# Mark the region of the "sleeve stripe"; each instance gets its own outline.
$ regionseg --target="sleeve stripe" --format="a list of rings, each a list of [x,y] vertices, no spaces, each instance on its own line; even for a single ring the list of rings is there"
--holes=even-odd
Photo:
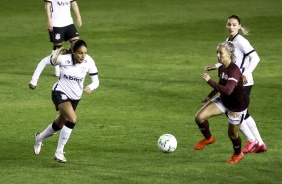
[[[255,52],[255,50],[253,50],[249,52],[244,55],[247,56],[251,54],[253,52]]]
[[[233,81],[238,82],[238,80],[234,78],[228,78],[228,80],[232,80]]]
[[[243,68],[245,61],[246,57],[252,53],[256,51],[254,50],[253,50],[249,52],[245,54],[244,54],[240,68],[241,70]]]
[[[50,61],[51,65],[55,66],[52,61],[52,59],[53,55],[50,56]]]
[[[89,73],[90,76],[98,75],[98,71],[97,73]]]

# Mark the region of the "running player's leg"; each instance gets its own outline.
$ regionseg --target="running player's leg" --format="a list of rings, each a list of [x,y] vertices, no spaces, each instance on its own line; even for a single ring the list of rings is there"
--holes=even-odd
[[[252,151],[253,148],[262,146],[263,150],[265,146],[265,150],[263,151],[266,151],[266,146],[263,141],[258,130],[257,126],[255,121],[249,113],[249,111],[247,111],[247,113],[245,117],[245,123],[243,122],[240,129],[244,134],[246,137],[248,141],[243,151],[244,153]],[[244,90],[247,95],[247,98],[250,103],[250,95],[252,87],[253,86],[244,86]],[[255,140],[255,141],[252,140],[256,139]]]
[[[206,145],[214,143],[215,141],[214,137],[212,136],[209,128],[209,124],[208,119],[213,116],[218,115],[223,113],[222,110],[219,109],[215,102],[211,101],[210,101],[203,107],[198,111],[195,117],[195,121],[204,137],[204,139],[203,139],[197,143],[194,147],[195,150],[199,150],[203,149]]]

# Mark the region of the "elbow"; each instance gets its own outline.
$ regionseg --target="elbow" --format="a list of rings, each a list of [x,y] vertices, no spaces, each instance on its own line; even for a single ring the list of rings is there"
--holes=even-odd
[[[229,95],[227,96],[232,95],[230,94],[234,91],[229,88],[227,88],[224,92],[224,94]]]

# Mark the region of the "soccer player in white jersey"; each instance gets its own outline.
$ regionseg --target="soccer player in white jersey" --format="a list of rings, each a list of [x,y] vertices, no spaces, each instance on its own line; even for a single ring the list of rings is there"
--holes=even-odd
[[[62,47],[62,42],[64,41],[68,41],[72,42],[79,39],[79,35],[75,26],[72,19],[70,7],[72,7],[77,19],[77,26],[80,27],[82,26],[82,22],[80,13],[76,0],[44,0],[45,2],[45,10],[47,17],[47,25],[49,33],[50,41],[51,42],[53,42],[53,51],[54,51],[59,48]],[[59,76],[60,72],[59,67],[55,65],[55,76]]]
[[[61,130],[58,142],[57,149],[56,148],[54,159],[62,163],[66,162],[66,158],[64,156],[64,148],[70,136],[72,131],[76,124],[77,118],[75,111],[78,104],[81,98],[83,92],[89,93],[99,87],[98,71],[94,61],[87,53],[87,47],[86,43],[82,40],[76,40],[72,45],[71,49],[71,53],[65,54],[61,54],[62,48],[58,50],[52,55],[48,56],[41,60],[36,69],[28,86],[32,89],[36,88],[39,77],[46,65],[57,65],[61,68],[61,73],[59,78],[57,82],[53,85],[52,92],[52,100],[54,104],[56,109],[59,113],[54,122],[48,125],[46,129],[39,133],[35,134],[34,152],[36,155],[40,153],[43,140],[53,135],[58,131]],[[88,72],[93,82],[84,88],[84,80]]]
[[[243,75],[244,89],[249,102],[250,100],[250,95],[252,87],[254,83],[252,73],[256,67],[260,60],[260,59],[257,53],[246,38],[241,35],[248,35],[248,30],[241,25],[241,21],[239,17],[235,15],[231,15],[227,20],[226,28],[229,34],[229,38],[227,38],[228,41],[232,41],[235,45],[235,56],[236,64],[240,69]],[[247,112],[244,122],[242,122],[240,129],[242,133],[246,136],[247,140],[246,146],[243,150],[244,154],[245,153],[253,152],[251,153],[265,152],[267,149],[266,145],[263,141],[261,137],[255,122],[251,115]],[[218,63],[217,64],[205,67],[207,71],[216,69],[222,64]]]

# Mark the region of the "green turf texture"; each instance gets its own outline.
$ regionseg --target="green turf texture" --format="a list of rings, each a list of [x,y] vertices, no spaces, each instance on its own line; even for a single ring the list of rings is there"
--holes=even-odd
[[[57,116],[51,98],[51,88],[56,80],[53,67],[47,67],[41,75],[36,91],[29,90],[28,85],[34,70],[41,59],[51,53],[52,47],[47,34],[47,24],[44,9],[44,2],[40,0],[2,0],[1,4],[0,19],[1,24],[0,75],[0,183],[6,184],[23,183],[48,183],[150,184],[167,183],[184,184],[188,183],[203,184],[209,183],[220,184],[254,183],[258,184],[271,183],[281,183],[282,178],[281,143],[281,68],[281,37],[282,1],[272,0],[256,0],[240,1],[220,0],[216,1],[202,0],[77,0],[84,25],[78,29],[81,38],[88,43],[88,52],[94,59],[99,71],[100,85],[98,89],[90,94],[84,94],[77,110],[78,122],[65,148],[67,163],[62,165],[53,160],[59,134],[45,140],[40,155],[35,156],[33,152],[34,134],[48,126]],[[252,89],[250,111],[268,148],[267,153],[255,154],[247,154],[239,164],[231,165],[224,163],[229,159],[233,152],[230,140],[227,135],[227,120],[224,115],[210,119],[210,127],[217,141],[201,151],[195,151],[192,146],[203,137],[194,122],[194,115],[201,106],[200,100],[212,90],[200,77],[205,66],[216,62],[215,46],[228,36],[225,28],[226,18],[233,14],[240,15],[243,25],[251,30],[251,34],[247,37],[262,59],[254,73],[255,84]],[[178,141],[178,147],[174,153],[165,154],[157,149],[157,139],[164,133],[174,134]],[[217,80],[216,72],[210,72],[212,78]],[[246,138],[240,133],[244,147]],[[86,84],[91,81],[87,77]],[[67,48],[70,43],[64,43]]]

